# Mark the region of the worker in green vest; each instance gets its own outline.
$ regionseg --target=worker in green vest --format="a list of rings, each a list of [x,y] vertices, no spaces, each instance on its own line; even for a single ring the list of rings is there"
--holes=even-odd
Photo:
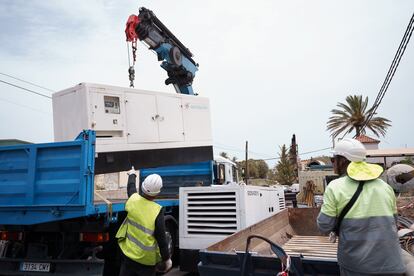
[[[338,253],[338,263],[340,267],[341,275],[403,275],[405,268],[403,261],[397,233],[396,222],[397,212],[395,195],[392,188],[385,182],[378,178],[383,172],[383,168],[377,165],[365,163],[366,151],[362,143],[354,139],[347,138],[338,142],[333,151],[334,156],[332,159],[334,170],[340,177],[330,182],[324,193],[324,201],[317,219],[318,227],[322,233],[330,234],[330,239],[334,240],[337,235],[339,236]],[[348,203],[353,201],[355,202],[347,207]],[[344,208],[349,210],[343,213]],[[355,200],[351,200],[354,196]]]
[[[155,197],[160,193],[162,186],[162,180],[160,176],[156,174],[152,174],[146,177],[141,186],[142,196],[137,193],[136,184],[136,174],[134,168],[129,173],[127,191],[129,199],[126,201],[125,209],[128,213],[126,218],[117,233],[118,243],[123,255],[123,259],[119,276],[155,275],[156,271],[165,272],[172,268],[172,263],[165,232],[165,226],[163,210],[161,206],[154,201]]]

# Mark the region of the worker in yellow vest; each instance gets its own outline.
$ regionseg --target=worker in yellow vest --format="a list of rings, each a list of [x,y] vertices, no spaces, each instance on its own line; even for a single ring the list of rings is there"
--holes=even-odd
[[[385,182],[379,178],[383,171],[381,166],[364,162],[366,155],[365,147],[355,139],[345,138],[337,143],[334,149],[332,160],[334,171],[341,177],[330,182],[325,191],[322,208],[317,220],[320,231],[326,234],[330,233],[330,238],[333,242],[339,235],[338,254],[338,261],[341,276],[351,275],[355,276],[376,275],[403,275],[405,269],[398,237],[396,224],[397,212],[395,195],[392,188]]]
[[[172,263],[165,231],[164,213],[162,207],[154,201],[155,197],[160,193],[162,186],[162,180],[160,176],[156,174],[152,174],[146,177],[141,186],[142,196],[137,193],[136,184],[136,174],[133,168],[129,173],[127,191],[129,199],[126,201],[125,209],[128,213],[126,218],[117,233],[118,243],[123,255],[123,259],[119,276],[155,275],[156,271],[165,272],[172,268]]]

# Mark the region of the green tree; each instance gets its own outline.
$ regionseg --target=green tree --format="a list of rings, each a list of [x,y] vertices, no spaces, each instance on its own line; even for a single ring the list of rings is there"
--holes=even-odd
[[[248,170],[249,178],[256,178],[256,177],[258,174],[257,166],[253,159],[249,159],[248,162]],[[244,170],[244,174],[247,174],[246,173],[245,169],[246,167],[245,163],[246,164],[245,160],[244,160],[237,163],[238,164],[237,166],[239,170],[239,175],[242,175],[242,171]],[[243,176],[246,177],[245,175]]]
[[[256,160],[257,168],[258,178],[264,179],[268,177],[267,176],[269,168],[267,164],[264,160]]]
[[[288,153],[288,149],[287,149],[285,144],[283,144],[280,148],[280,152],[279,156],[280,158],[274,169],[275,176],[274,176],[276,181],[283,185],[290,185],[294,183],[296,177],[295,176],[295,171],[294,166],[291,162]]]
[[[362,129],[364,123],[373,109],[373,107],[367,109],[368,105],[368,96],[364,100],[361,95],[350,95],[346,97],[346,103],[338,103],[336,108],[331,110],[332,115],[327,122],[327,130],[331,131],[331,135],[334,139],[341,133],[345,132],[345,134],[353,132],[355,130],[357,136],[366,133],[366,129],[371,130],[378,138],[380,135],[385,136],[387,128],[391,126],[391,121],[383,117],[374,116],[367,122],[366,128]]]
[[[248,163],[249,178],[260,178],[264,179],[268,177],[267,176],[269,168],[267,164],[264,160],[260,160],[250,159],[249,158]],[[246,167],[245,166],[245,161],[241,161],[237,163],[237,166],[239,170],[239,175],[241,175],[241,170]]]

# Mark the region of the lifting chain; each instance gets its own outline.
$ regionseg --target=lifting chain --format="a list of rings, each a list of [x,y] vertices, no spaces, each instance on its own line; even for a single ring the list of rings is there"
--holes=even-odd
[[[127,41],[127,45],[128,57],[129,68],[128,70],[130,83],[130,87],[134,87],[135,73],[134,64],[135,66],[136,58],[137,45],[136,40],[131,42],[132,52],[132,54],[133,60],[131,65],[130,54],[129,45]]]

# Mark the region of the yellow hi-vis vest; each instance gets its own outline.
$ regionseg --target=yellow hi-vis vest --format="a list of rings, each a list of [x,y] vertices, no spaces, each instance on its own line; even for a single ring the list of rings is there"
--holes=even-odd
[[[377,177],[384,171],[380,166],[363,162],[351,162],[347,169],[347,176],[334,180],[327,186],[324,195],[323,204],[317,220],[319,230],[324,233],[328,233],[334,229],[337,219],[356,191],[360,181],[365,181],[362,192],[343,220],[340,227],[337,257],[339,266],[344,268],[358,275],[363,274],[378,275],[403,274],[405,270],[400,247],[396,224],[397,212],[396,200],[393,189],[385,182]]]
[[[144,265],[148,265],[152,266],[159,262],[161,258],[158,245],[154,237],[155,221],[161,209],[160,205],[154,202],[141,197],[138,193],[134,193],[128,200],[126,203],[125,209],[128,213],[126,218],[122,224],[116,235],[118,239],[118,243],[123,253],[129,258],[134,261]]]

